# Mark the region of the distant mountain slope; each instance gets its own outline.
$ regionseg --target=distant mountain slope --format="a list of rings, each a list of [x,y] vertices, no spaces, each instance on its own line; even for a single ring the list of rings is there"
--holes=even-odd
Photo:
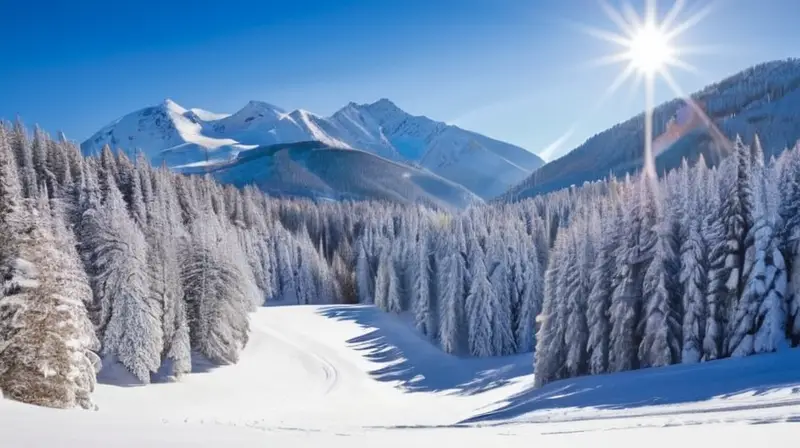
[[[185,167],[180,170],[189,173],[209,172],[222,182],[239,186],[254,184],[267,193],[279,196],[294,196],[335,200],[354,199],[369,199],[388,200],[403,203],[420,203],[441,208],[456,209],[483,202],[480,198],[461,186],[429,172],[391,161],[363,151],[330,147],[320,142],[306,142],[263,146],[240,153],[234,160],[203,166]]]
[[[97,154],[105,144],[126,149],[141,149],[156,165],[163,162],[172,167],[192,166],[209,161],[213,163],[234,158],[241,152],[259,146],[316,140],[332,147],[367,151],[387,159],[422,168],[461,185],[483,198],[498,196],[544,163],[537,156],[521,148],[421,116],[411,116],[385,98],[371,104],[349,104],[329,117],[321,117],[303,110],[289,112],[268,103],[252,101],[239,111],[231,115],[217,114],[200,109],[185,109],[169,99],[160,105],[146,108],[127,115],[104,127],[81,145],[85,154]]]
[[[755,134],[759,135],[767,157],[793,145],[800,137],[800,59],[764,63],[748,69],[692,95],[724,135],[731,139],[738,134],[746,141],[752,141]],[[592,137],[583,144],[561,158],[547,164],[537,170],[528,178],[508,191],[501,199],[515,200],[602,178],[613,172],[619,175],[639,169],[643,163],[644,118],[642,114]],[[692,121],[693,117],[682,117],[687,109],[685,101],[677,99],[657,107],[654,112],[654,134],[663,136],[656,146],[657,159],[656,164],[659,172],[676,167],[684,156],[694,161],[701,152],[711,163],[722,155],[707,127],[701,125],[684,128],[674,136],[669,135],[670,127],[683,125],[682,120]]]

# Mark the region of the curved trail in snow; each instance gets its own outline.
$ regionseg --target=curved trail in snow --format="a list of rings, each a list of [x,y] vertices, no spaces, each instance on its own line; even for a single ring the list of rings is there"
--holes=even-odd
[[[94,396],[101,412],[139,419],[143,414],[156,417],[164,424],[210,424],[270,432],[334,433],[351,434],[360,432],[412,429],[427,430],[471,426],[517,431],[521,424],[543,432],[578,431],[607,427],[623,428],[650,425],[694,424],[698,422],[773,421],[800,415],[797,391],[789,387],[752,395],[690,400],[661,405],[640,398],[663,392],[681,382],[690,381],[704,370],[715,370],[713,365],[686,368],[691,375],[682,377],[679,369],[590,377],[559,383],[554,390],[531,391],[530,356],[482,359],[464,359],[446,355],[414,331],[404,319],[363,306],[282,306],[262,308],[251,315],[251,337],[236,366],[212,367],[198,362],[199,369],[178,382],[136,387],[100,384]],[[758,371],[752,367],[732,374],[741,376]],[[762,366],[760,371],[769,372],[775,369]],[[661,383],[666,390],[652,390]]]
[[[413,330],[405,320],[370,307],[352,306],[290,306],[262,308],[251,315],[251,337],[236,366],[214,367],[195,355],[195,371],[178,382],[137,387],[125,382],[124,371],[105,378],[120,382],[99,384],[93,398],[100,408],[99,412],[69,412],[38,408],[0,399],[0,438],[14,446],[69,446],[115,446],[126,448],[149,446],[258,446],[424,447],[437,445],[526,447],[540,443],[556,447],[591,446],[640,446],[645,439],[653,448],[692,444],[710,437],[725,447],[752,446],[754,439],[767,446],[784,444],[796,430],[789,422],[800,422],[800,379],[800,352],[724,362],[565,380],[538,390],[530,390],[530,356],[482,359],[464,359],[445,355]]]

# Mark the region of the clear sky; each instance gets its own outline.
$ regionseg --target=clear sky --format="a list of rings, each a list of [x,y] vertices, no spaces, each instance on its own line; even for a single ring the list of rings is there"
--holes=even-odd
[[[603,92],[621,70],[621,65],[597,67],[586,62],[619,50],[618,46],[582,33],[577,24],[616,31],[596,0],[327,0],[194,1],[148,0],[110,2],[51,0],[47,2],[0,0],[0,34],[4,43],[0,58],[0,117],[10,119],[18,115],[29,124],[37,123],[49,131],[63,130],[72,139],[83,140],[113,119],[169,97],[185,107],[198,107],[217,112],[234,112],[251,99],[263,100],[290,109],[303,108],[326,116],[350,101],[370,102],[386,96],[408,112],[422,114],[513,143],[538,153],[566,134],[561,148],[547,155],[552,159],[608,127],[642,111],[642,96],[625,85],[612,99],[595,108]],[[690,92],[758,62],[800,56],[800,0],[716,0],[709,16],[681,36],[678,43],[708,47],[708,53],[687,55],[683,58],[699,69],[697,73],[675,72],[680,84]],[[687,0],[684,19],[707,4],[709,0]],[[662,85],[657,85],[659,101],[675,96]],[[660,10],[668,9],[673,0],[658,0]],[[644,0],[629,1],[641,11]]]

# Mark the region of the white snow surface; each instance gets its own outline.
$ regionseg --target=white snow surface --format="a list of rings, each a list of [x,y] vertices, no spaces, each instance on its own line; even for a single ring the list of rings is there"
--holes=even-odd
[[[391,160],[419,166],[465,187],[482,198],[489,198],[499,195],[543,164],[542,160],[525,149],[422,116],[412,116],[385,98],[370,104],[350,103],[329,117],[322,117],[301,109],[289,112],[277,106],[259,101],[251,101],[235,114],[218,114],[200,109],[185,109],[168,98],[162,104],[133,112],[104,127],[80,145],[85,154],[98,154],[106,143],[113,148],[143,151],[156,166],[163,162],[172,167],[190,165],[207,159],[224,160],[253,147],[307,141],[318,141],[332,147],[363,150]]]
[[[130,384],[117,368],[106,368],[94,396],[98,411],[44,409],[0,399],[0,445],[11,447],[123,447],[228,446],[257,447],[340,446],[344,447],[473,446],[624,447],[701,446],[709,443],[729,447],[782,446],[796,437],[800,413],[800,351],[791,350],[777,354],[560,381],[531,391],[531,355],[484,359],[462,359],[446,355],[424,340],[402,319],[366,306],[281,306],[264,308],[253,314],[251,338],[238,365],[217,367],[195,361],[194,372],[178,382],[139,386]]]

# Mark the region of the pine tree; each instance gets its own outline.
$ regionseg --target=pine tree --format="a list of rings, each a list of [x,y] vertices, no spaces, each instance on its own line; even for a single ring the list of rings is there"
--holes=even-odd
[[[787,333],[791,338],[794,345],[800,344],[800,145],[783,155],[783,167],[779,181],[780,188],[779,221],[782,230],[778,232],[781,250],[786,261],[786,269],[788,273],[789,281],[787,293]]]
[[[533,351],[536,345],[536,319],[541,311],[543,298],[543,289],[541,269],[538,256],[534,245],[522,275],[523,287],[520,292],[520,302],[519,313],[515,333],[518,353],[525,353]]]
[[[356,274],[359,302],[365,304],[374,303],[375,295],[374,294],[375,287],[371,267],[364,243],[363,241],[358,244],[358,253],[356,265]]]
[[[238,269],[229,249],[231,241],[224,237],[217,219],[208,215],[207,218],[194,224],[191,230],[191,242],[182,248],[182,281],[188,309],[192,346],[214,363],[221,364],[231,364],[238,361],[240,350],[247,344],[249,324],[247,313],[248,296],[245,277]]]
[[[609,311],[611,302],[612,286],[618,231],[622,224],[616,205],[609,200],[602,221],[602,237],[595,262],[590,275],[591,288],[587,302],[587,319],[589,327],[589,334],[587,342],[587,348],[589,359],[589,373],[594,374],[604,373],[608,370],[609,347],[609,341],[611,326],[609,319]]]
[[[566,347],[565,369],[568,376],[572,377],[585,374],[587,367],[587,345],[589,334],[588,325],[586,319],[586,301],[589,294],[588,262],[591,258],[590,248],[587,242],[588,234],[584,217],[579,222],[574,224],[567,230],[568,234],[569,254],[568,263],[564,268],[566,272],[562,301],[566,301],[564,342]]]
[[[404,303],[403,272],[403,267],[404,255],[402,245],[398,244],[393,244],[387,262],[387,267],[388,279],[386,301],[386,311],[399,314],[404,310],[403,303]]]
[[[701,360],[703,352],[703,344],[706,322],[706,299],[705,294],[708,283],[708,266],[707,262],[708,250],[703,230],[703,223],[706,213],[711,211],[705,206],[701,206],[701,201],[710,202],[710,198],[700,194],[706,183],[707,171],[704,160],[700,158],[690,178],[693,185],[686,183],[682,185],[682,195],[685,201],[682,227],[687,234],[680,248],[681,269],[679,279],[682,285],[682,302],[683,310],[682,333],[682,350],[681,359],[683,363],[695,363]]]
[[[652,249],[652,258],[644,278],[643,291],[645,303],[643,337],[639,349],[639,363],[641,367],[657,367],[677,363],[681,356],[681,322],[680,297],[677,293],[678,273],[678,265],[674,247],[675,235],[671,233],[668,221],[664,221],[656,228],[659,234],[657,242]]]
[[[543,308],[539,318],[541,322],[536,335],[536,343],[534,373],[534,386],[540,387],[553,381],[562,378],[564,374],[564,361],[566,357],[564,342],[564,334],[563,321],[560,317],[559,309],[564,307],[558,305],[563,302],[561,292],[561,280],[564,276],[566,267],[565,239],[563,232],[556,240],[554,247],[550,253],[550,261],[545,275]]]
[[[752,245],[753,209],[753,192],[751,154],[750,149],[743,144],[738,137],[735,144],[735,157],[729,158],[733,164],[732,170],[734,174],[723,197],[723,208],[722,212],[725,234],[727,253],[721,274],[725,277],[723,303],[725,319],[725,336],[723,342],[724,355],[730,355],[737,343],[730,340],[736,336],[737,328],[741,328],[741,324],[738,318],[740,314],[739,298],[742,297],[746,281],[745,266],[745,258],[748,245]]]
[[[652,247],[656,239],[653,229],[655,221],[655,211],[656,203],[650,177],[644,174],[636,184],[635,194],[628,196],[630,202],[625,212],[626,233],[615,254],[617,262],[616,286],[612,294],[611,306],[609,311],[612,328],[610,338],[609,361],[609,372],[619,372],[638,368],[638,350],[641,339],[640,317],[642,312],[643,288],[644,278],[652,258]]]
[[[468,339],[469,353],[474,356],[482,357],[495,355],[492,334],[493,308],[489,305],[495,302],[495,292],[488,278],[488,274],[482,251],[476,241],[472,243],[473,248],[470,255],[470,265],[472,281],[466,301],[466,305],[468,328]]]
[[[4,127],[0,125],[0,281],[5,278],[12,262],[17,256],[18,249],[16,239],[23,223],[22,208],[22,189],[14,156],[9,143],[9,139]],[[0,298],[4,289],[0,288]]]
[[[379,262],[377,270],[377,275],[375,283],[375,290],[374,303],[380,310],[388,311],[389,305],[388,295],[389,295],[391,263],[390,248],[387,247],[382,250],[379,256]]]
[[[95,375],[99,367],[98,359],[92,351],[97,349],[97,340],[88,321],[84,304],[90,292],[80,269],[76,252],[70,251],[59,223],[49,214],[49,210],[40,211],[31,206],[26,213],[26,225],[19,239],[20,252],[14,275],[20,277],[8,294],[0,299],[0,389],[5,397],[28,403],[58,408],[93,407],[90,397],[95,385]]]
[[[191,358],[189,342],[189,330],[183,295],[179,254],[180,246],[185,237],[178,213],[169,198],[175,194],[168,181],[159,176],[157,180],[158,196],[148,203],[150,210],[146,213],[148,250],[147,254],[151,301],[160,308],[164,345],[161,357],[169,361],[170,376],[179,377],[191,370]]]
[[[444,258],[440,263],[443,269],[438,279],[438,290],[441,294],[438,301],[440,307],[438,315],[440,316],[439,333],[439,339],[442,349],[448,353],[461,353],[465,347],[463,343],[465,335],[464,321],[465,303],[464,298],[463,271],[465,267],[460,253],[451,249],[444,249],[442,253]]]
[[[516,353],[516,344],[514,336],[511,297],[512,284],[509,269],[508,253],[500,236],[495,234],[490,237],[487,259],[493,266],[489,268],[488,277],[494,293],[489,296],[493,300],[487,305],[491,308],[492,322],[492,350],[495,355],[505,355]]]
[[[413,283],[413,287],[414,296],[412,300],[416,328],[423,334],[428,335],[433,338],[437,335],[437,330],[434,325],[437,319],[436,306],[435,299],[432,295],[430,289],[430,278],[431,272],[430,259],[430,251],[427,231],[423,229],[418,244],[419,247],[416,259],[410,261],[415,262],[413,271],[414,275]]]
[[[92,273],[91,281],[95,299],[93,307],[96,311],[93,320],[101,337],[104,356],[120,362],[141,382],[149,383],[151,373],[155,373],[160,368],[163,343],[159,306],[151,300],[147,275],[146,244],[145,237],[129,217],[121,194],[109,172],[104,175],[107,195],[101,207],[91,209],[84,213],[81,226],[84,262],[89,266]]]

